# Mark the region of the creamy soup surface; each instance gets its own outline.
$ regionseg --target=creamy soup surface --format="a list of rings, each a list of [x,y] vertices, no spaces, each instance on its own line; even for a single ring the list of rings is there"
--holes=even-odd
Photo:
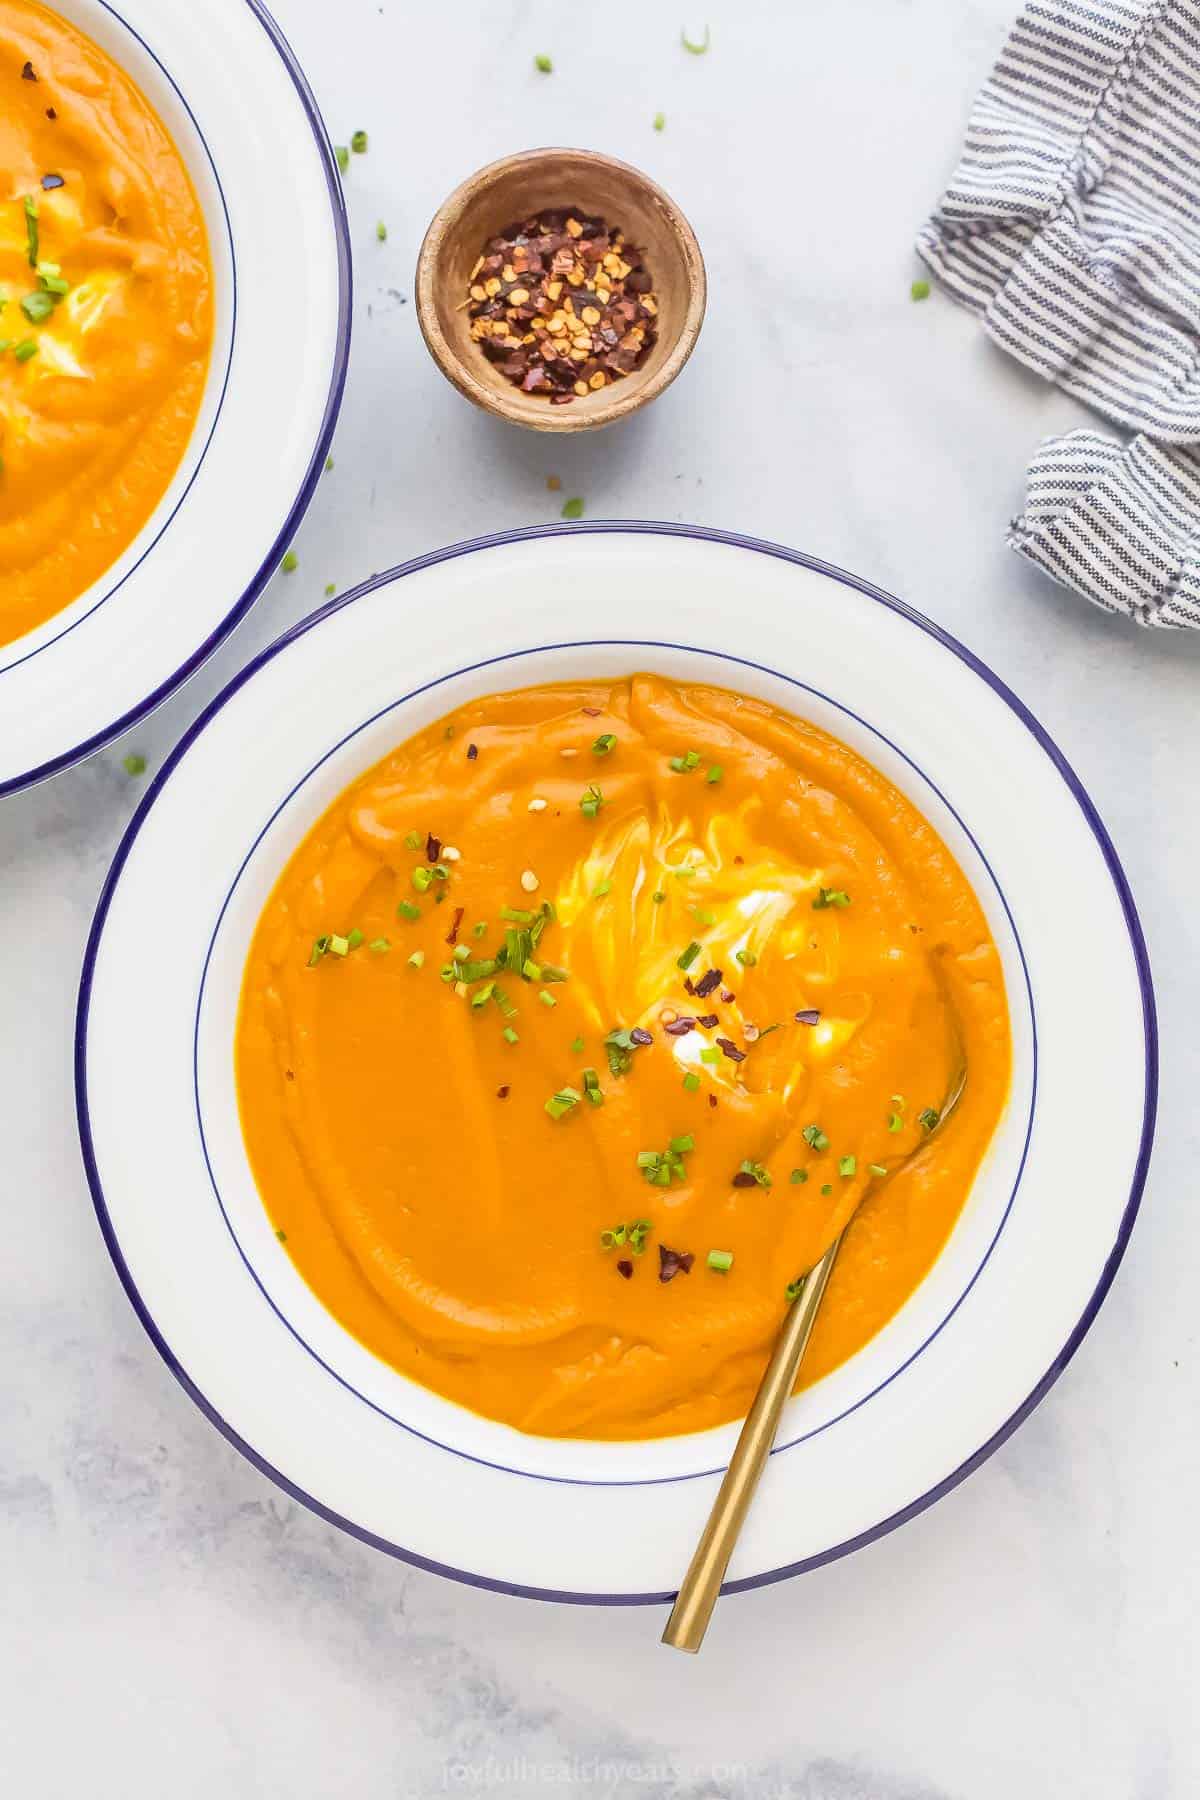
[[[181,157],[153,108],[115,62],[66,21],[29,0],[0,0],[0,644],[11,642],[53,616],[95,582],[136,537],[169,485],[191,436],[205,388],[213,327],[212,276],[203,214]]]
[[[282,873],[249,946],[235,1053],[244,1136],[264,1203],[289,1256],[326,1307],[381,1359],[448,1398],[533,1434],[607,1438],[653,1437],[702,1429],[743,1415],[796,1282],[853,1214],[803,1373],[812,1382],[864,1346],[921,1282],[953,1226],[1006,1102],[1012,1050],[1001,961],[977,897],[937,832],[876,768],[820,728],[734,693],[643,675],[504,693],[470,703],[412,738],[354,783],[314,826]],[[937,1125],[964,1064],[969,1074],[959,1104]]]

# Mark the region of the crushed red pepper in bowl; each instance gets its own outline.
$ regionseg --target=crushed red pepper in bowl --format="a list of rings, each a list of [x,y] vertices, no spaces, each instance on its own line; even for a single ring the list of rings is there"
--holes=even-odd
[[[621,230],[582,210],[546,209],[488,238],[470,273],[467,298],[472,339],[512,385],[563,406],[634,372],[655,344],[658,300],[641,250],[627,243]]]

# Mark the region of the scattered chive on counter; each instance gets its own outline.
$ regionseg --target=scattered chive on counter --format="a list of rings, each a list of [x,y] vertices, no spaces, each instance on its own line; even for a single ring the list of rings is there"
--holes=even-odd
[[[145,772],[147,765],[146,756],[136,752],[129,752],[122,758],[122,765],[127,775],[132,778],[140,776]]]
[[[553,70],[553,63],[551,57],[543,52],[534,56],[534,66],[537,71],[544,74],[550,74]]]
[[[283,556],[280,567],[283,573],[288,574],[295,572],[299,565],[298,555],[290,549]]]
[[[564,501],[561,510],[561,517],[567,520],[577,520],[584,517],[585,503],[582,497],[574,496]]]
[[[913,281],[910,290],[910,296],[912,300],[918,302],[927,299],[931,292],[931,286],[928,280],[922,278]]]
[[[696,56],[706,55],[710,47],[711,41],[710,27],[706,24],[703,39],[697,42],[688,38],[686,26],[681,32],[681,46],[689,53]]]

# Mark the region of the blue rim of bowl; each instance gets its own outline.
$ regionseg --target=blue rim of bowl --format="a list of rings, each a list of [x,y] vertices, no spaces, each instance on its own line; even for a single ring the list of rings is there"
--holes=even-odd
[[[815,1569],[876,1541],[925,1510],[981,1466],[1033,1411],[1068,1365],[1097,1316],[1125,1252],[1143,1194],[1152,1147],[1157,1104],[1159,1056],[1155,998],[1147,948],[1132,894],[1114,845],[1086,789],[1045,729],[1005,682],[954,637],[902,600],[838,567],[773,542],[715,528],[666,522],[613,520],[522,528],[482,536],[421,555],[365,582],[322,607],[274,640],[231,679],[185,732],[146,791],[121,840],[101,890],[84,955],[76,1015],[74,1057],[77,1121],[86,1173],[102,1235],[121,1282],[148,1336],[177,1380],[206,1417],[236,1449],[289,1496],[355,1538],[414,1567],[490,1591],[548,1602],[613,1606],[670,1604],[676,1590],[606,1594],[544,1588],[511,1582],[444,1564],[386,1540],[325,1506],[268,1462],[215,1409],[177,1360],[144,1301],[125,1261],[105,1201],[92,1138],[86,1091],[87,1026],[95,965],[112,896],[140,829],[172,771],[210,721],[263,665],[334,613],[380,587],[443,562],[503,545],[562,536],[631,534],[695,540],[765,554],[844,584],[903,618],[950,651],[1002,699],[1041,747],[1078,804],[1105,861],[1124,915],[1141,996],[1145,1045],[1142,1125],[1129,1194],[1111,1250],[1093,1292],[1064,1345],[1033,1389],[999,1429],[955,1469],[916,1499],[860,1534],[809,1557],[722,1585],[722,1594],[750,1591]]]
[[[333,369],[314,449],[298,493],[261,564],[236,603],[185,662],[138,703],[83,742],[18,775],[0,781],[0,799],[40,783],[98,751],[148,715],[197,672],[247,614],[269,580],[308,507],[324,467],[340,407],[347,375],[351,332],[352,264],[348,221],[340,174],[334,151],[311,88],[289,43],[261,0],[244,0],[283,62],[295,88],[318,145],[330,201],[338,265],[338,314]]]

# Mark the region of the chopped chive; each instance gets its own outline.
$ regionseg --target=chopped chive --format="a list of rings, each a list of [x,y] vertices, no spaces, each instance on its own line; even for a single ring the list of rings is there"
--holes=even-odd
[[[364,934],[359,928],[354,928],[347,935],[347,945],[349,950],[353,950],[360,946],[364,940]]]
[[[484,979],[495,974],[497,969],[496,959],[489,958],[476,960],[472,959],[460,963],[459,973],[462,979],[468,982]]]
[[[890,1133],[899,1133],[903,1128],[903,1120],[897,1112],[891,1112],[888,1117],[887,1128]]]
[[[821,887],[811,903],[814,910],[821,910],[831,908],[844,908],[850,906],[850,897],[846,891]]]
[[[674,772],[685,773],[691,773],[699,764],[701,759],[699,753],[689,749],[686,753],[670,758],[669,765]]]
[[[22,297],[19,308],[30,323],[41,323],[53,312],[56,302],[51,291],[37,290]]]
[[[602,791],[594,784],[589,785],[580,801],[580,807],[585,817],[592,819],[596,817],[604,802]]]
[[[387,241],[388,233],[386,224],[382,220],[378,220],[376,226],[376,241],[383,242]]]
[[[723,1052],[718,1048],[709,1046],[700,1051],[700,1060],[707,1064],[719,1064],[722,1059]]]
[[[582,497],[575,496],[564,501],[561,511],[561,516],[568,520],[577,520],[583,517],[584,511],[584,501]]]
[[[910,296],[913,301],[922,301],[928,298],[931,292],[931,285],[927,279],[917,279],[912,282],[910,289]]]
[[[932,1131],[940,1121],[940,1114],[936,1109],[926,1108],[918,1115],[918,1121],[926,1131]]]
[[[733,1266],[733,1253],[728,1251],[713,1249],[707,1253],[707,1266],[715,1271],[726,1272]]]
[[[545,1102],[545,1110],[553,1120],[559,1120],[579,1104],[580,1096],[578,1091],[570,1087],[563,1087]]]
[[[606,1249],[618,1247],[625,1243],[627,1234],[627,1228],[625,1224],[620,1224],[614,1228],[601,1230],[600,1236],[601,1246]]]
[[[494,991],[494,982],[486,982],[475,991],[471,998],[471,1005],[473,1009],[482,1008],[491,998]]]
[[[326,584],[324,591],[325,597],[330,597],[336,593],[336,584],[331,582]]]
[[[693,1136],[688,1133],[671,1140],[669,1147],[672,1152],[683,1153],[692,1151],[695,1147],[695,1141]]]
[[[888,1170],[886,1166],[874,1163],[868,1165],[869,1171],[873,1176],[879,1177],[883,1177],[888,1174]]]
[[[425,951],[418,949],[411,954],[407,959],[409,967],[419,969],[423,967],[425,959]]]
[[[552,984],[566,982],[569,978],[568,971],[555,965],[542,964],[541,969],[541,979],[548,984]]]
[[[328,934],[317,937],[314,941],[308,962],[309,967],[315,966],[329,950],[330,940]]]
[[[30,267],[36,269],[39,259],[39,242],[38,207],[36,199],[30,195],[22,197],[26,224],[27,256]]]
[[[418,832],[414,830],[406,834],[404,841],[405,845],[408,849],[416,851],[424,848],[426,839]]]
[[[534,65],[537,71],[547,75],[553,71],[553,63],[551,57],[543,53],[540,53],[534,56]]]
[[[585,1046],[583,1036],[577,1036],[570,1045],[570,1049],[573,1054],[578,1054],[582,1052]]]
[[[752,967],[756,965],[758,960],[757,956],[754,952],[744,949],[740,949],[735,952],[735,960],[744,967]]]
[[[591,746],[593,754],[600,757],[608,756],[616,746],[618,740],[614,733],[604,733],[597,737]]]
[[[600,1087],[599,1080],[596,1070],[587,1067],[583,1072],[584,1092],[587,1099],[593,1106],[601,1106],[604,1102],[604,1097]]]
[[[785,1299],[790,1305],[798,1298],[804,1287],[805,1277],[800,1277],[787,1284],[785,1291]]]
[[[525,979],[536,982],[542,980],[542,971],[539,965],[529,958],[523,962],[521,973]]]
[[[821,1190],[820,1190],[823,1196],[828,1196],[832,1194],[833,1190],[832,1184],[827,1183],[822,1185]]]
[[[661,132],[665,129],[666,117],[665,112],[659,111],[654,116],[652,122],[653,129],[657,132]]]
[[[557,1006],[557,1001],[555,997],[545,989],[540,989],[538,997],[540,1002],[549,1008],[553,1008]]]
[[[769,1188],[773,1185],[771,1175],[763,1163],[743,1159],[733,1185],[742,1186],[749,1186],[751,1181],[759,1187]]]
[[[662,904],[666,898],[666,894],[660,890],[655,890],[651,896],[653,904]]]
[[[839,1174],[846,1179],[853,1176],[857,1173],[857,1161],[855,1155],[847,1155],[839,1158]]]
[[[350,147],[355,154],[365,154],[368,149],[368,135],[365,130],[360,129],[351,134]]]
[[[14,359],[22,363],[26,362],[37,354],[38,348],[36,341],[31,338],[27,338],[16,344],[13,350]]]
[[[793,1168],[790,1175],[790,1182],[794,1185],[806,1183],[809,1177],[807,1170],[800,1168]]]
[[[703,946],[694,939],[677,959],[677,967],[685,972],[691,968],[700,954]]]
[[[688,880],[694,878],[696,871],[693,867],[686,865],[679,865],[672,872],[677,880]]]
[[[698,1090],[701,1084],[699,1075],[693,1071],[689,1071],[684,1075],[682,1084],[685,1090],[689,1092],[694,1092]]]
[[[421,917],[420,908],[414,903],[406,899],[399,902],[396,909],[398,916],[408,920],[415,920]]]
[[[122,766],[129,777],[136,777],[145,772],[147,765],[145,756],[135,752],[130,752],[122,760]]]
[[[606,896],[611,891],[612,885],[611,880],[605,878],[596,884],[592,891],[592,897],[599,898]]]
[[[295,572],[298,567],[298,556],[294,551],[290,550],[285,553],[282,559],[280,567],[283,573],[288,574]]]
[[[706,23],[703,41],[695,42],[689,39],[687,35],[686,26],[681,32],[681,46],[689,53],[696,56],[706,55],[710,47],[711,39],[710,28]]]
[[[802,1135],[805,1141],[815,1150],[819,1152],[826,1150],[830,1144],[827,1136],[817,1124],[810,1124],[803,1129]]]
[[[713,912],[696,907],[691,908],[695,920],[704,927],[710,927],[716,924],[716,916]]]
[[[446,983],[456,980],[458,973],[456,965],[451,962],[443,965],[439,972],[441,980]]]
[[[424,893],[428,891],[432,885],[434,878],[433,872],[427,865],[419,865],[411,871],[411,879],[413,887],[419,892]]]
[[[472,928],[472,934],[477,940],[486,935],[488,929],[488,925],[487,921],[477,921]]]
[[[516,1016],[517,1008],[505,991],[497,984],[494,991],[494,1000],[502,1015],[507,1019]]]
[[[518,1033],[510,1026],[506,1026],[502,1033],[504,1040],[510,1044],[516,1044],[519,1040]]]
[[[339,145],[335,147],[335,154],[339,169],[343,174],[348,171],[350,160],[350,153],[347,146]]]
[[[531,911],[506,907],[500,908],[500,916],[503,920],[522,925],[528,925],[532,924],[537,915]]]
[[[439,881],[447,881],[449,877],[449,871],[441,862],[433,865],[431,873],[434,878]]]
[[[715,785],[720,783],[723,778],[724,772],[722,765],[714,764],[709,767],[706,774],[706,783],[709,785]]]
[[[324,472],[330,472],[334,467],[334,459],[332,454],[327,454],[324,465]]]
[[[347,937],[339,934],[330,934],[328,946],[329,952],[340,957],[344,957],[349,953],[350,945]]]
[[[461,964],[467,962],[470,958],[470,951],[468,947],[464,945],[456,945],[452,952],[452,956],[453,960]]]

